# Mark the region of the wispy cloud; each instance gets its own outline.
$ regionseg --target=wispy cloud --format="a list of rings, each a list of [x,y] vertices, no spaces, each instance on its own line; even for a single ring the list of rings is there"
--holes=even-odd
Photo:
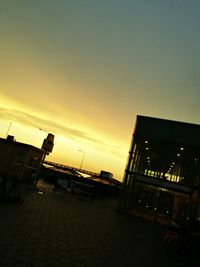
[[[15,121],[26,126],[30,126],[36,128],[41,129],[54,134],[62,134],[66,136],[67,138],[76,139],[80,139],[89,141],[95,143],[97,147],[102,148],[103,145],[103,150],[113,154],[114,155],[118,157],[123,158],[124,156],[119,146],[115,146],[115,145],[104,142],[101,140],[94,138],[87,133],[78,129],[72,128],[67,127],[63,125],[47,119],[36,116],[32,114],[26,113],[20,110],[8,109],[1,107],[0,108],[0,118]]]
[[[18,110],[8,109],[7,109],[0,107],[0,116],[1,118],[16,121],[24,125],[31,126],[40,129],[54,133],[58,133],[63,134],[69,137],[74,138],[74,137],[79,138],[86,139],[90,141],[104,145],[108,145],[107,144],[101,141],[90,136],[90,135],[83,131],[76,129],[67,127],[58,123],[30,114]]]

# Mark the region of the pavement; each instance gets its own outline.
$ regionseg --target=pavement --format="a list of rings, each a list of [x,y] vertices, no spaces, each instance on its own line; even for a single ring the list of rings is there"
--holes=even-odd
[[[32,267],[51,267],[57,266],[62,267],[66,266],[73,267],[113,267],[172,267],[162,249],[162,242],[163,234],[166,229],[163,225],[156,224],[147,220],[133,216],[116,212],[117,201],[109,199],[91,199],[86,196],[77,196],[65,193],[61,191],[55,192],[52,190],[52,186],[39,183],[39,191],[25,189],[25,200],[23,204],[0,202],[0,267],[21,267],[25,266]]]

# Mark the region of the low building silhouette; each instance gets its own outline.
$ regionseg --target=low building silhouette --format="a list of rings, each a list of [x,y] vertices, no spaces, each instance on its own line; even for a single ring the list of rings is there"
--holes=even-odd
[[[31,145],[15,141],[14,136],[8,135],[7,139],[0,138],[0,172],[2,176],[11,176],[15,177],[20,181],[33,183],[34,176],[38,175],[43,157],[44,157],[44,150],[38,148]]]
[[[48,182],[52,183],[56,187],[61,187],[65,190],[69,192],[74,192],[82,194],[99,196],[106,197],[119,197],[120,192],[121,188],[121,183],[112,177],[111,173],[105,171],[101,171],[100,174],[85,170],[81,169],[81,173],[79,168],[72,167],[70,166],[48,161],[45,161],[41,172],[41,178]],[[106,174],[106,175],[102,177],[102,172]]]

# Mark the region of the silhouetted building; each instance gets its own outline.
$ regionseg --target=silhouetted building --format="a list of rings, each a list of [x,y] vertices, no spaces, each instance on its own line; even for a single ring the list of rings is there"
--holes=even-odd
[[[143,116],[138,115],[133,135],[127,163],[125,171],[121,195],[119,203],[119,210],[132,213],[139,216],[143,216],[152,220],[163,222],[167,219],[182,220],[193,218],[200,219],[200,129],[200,125],[186,123],[161,119]]]
[[[12,136],[8,136],[7,139],[1,138],[0,139],[0,170],[1,174],[8,175],[12,175],[16,177],[20,180],[26,182],[31,182],[32,177],[33,173],[37,174],[39,171],[44,153],[44,150],[38,148],[31,145],[30,145],[15,141],[14,137]]]
[[[105,178],[100,176],[100,174],[96,173],[90,171],[82,170],[84,174],[88,174],[83,176],[82,175],[79,168],[72,167],[65,165],[52,162],[48,161],[45,161],[42,170],[41,175],[44,180],[51,182],[59,186],[68,191],[74,191],[74,187],[76,192],[80,189],[84,189],[88,194],[88,188],[90,194],[92,187],[96,196],[114,197],[118,197],[121,189],[121,182],[120,182],[113,178],[107,178],[112,174],[108,172],[102,171],[106,173]]]

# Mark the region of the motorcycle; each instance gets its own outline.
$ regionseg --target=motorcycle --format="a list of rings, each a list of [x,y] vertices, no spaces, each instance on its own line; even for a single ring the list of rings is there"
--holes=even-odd
[[[163,246],[164,250],[168,257],[171,261],[173,263],[177,266],[186,266],[189,264],[190,266],[198,264],[199,266],[200,260],[200,225],[198,222],[192,222],[182,225],[180,225],[173,221],[170,221],[170,225],[167,231],[164,236],[163,242]]]

